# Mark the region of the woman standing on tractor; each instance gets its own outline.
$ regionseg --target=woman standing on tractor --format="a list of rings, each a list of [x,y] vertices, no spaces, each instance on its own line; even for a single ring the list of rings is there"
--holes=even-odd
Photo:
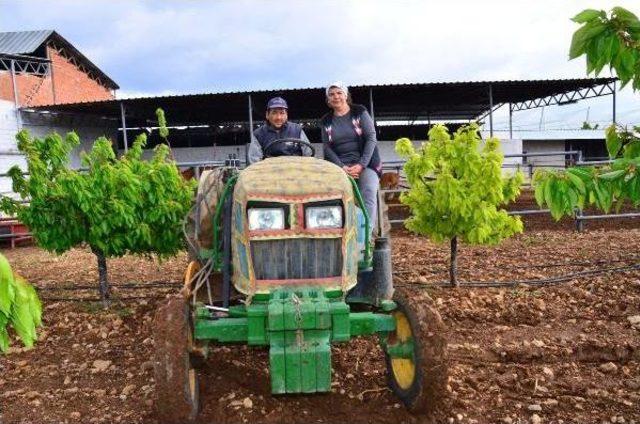
[[[321,118],[321,132],[325,159],[341,167],[347,174],[356,179],[371,222],[371,228],[374,229],[377,216],[377,193],[382,166],[377,146],[376,134],[373,120],[364,106],[353,104],[347,86],[338,81],[331,84],[326,88],[326,102],[332,110]]]

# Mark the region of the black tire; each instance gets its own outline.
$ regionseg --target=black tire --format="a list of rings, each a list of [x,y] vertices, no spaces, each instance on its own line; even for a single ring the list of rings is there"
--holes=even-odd
[[[190,422],[194,421],[198,415],[199,405],[199,387],[197,374],[192,365],[189,351],[190,329],[190,320],[188,304],[183,297],[173,297],[164,305],[160,307],[156,313],[154,324],[154,334],[155,356],[154,365],[156,388],[156,410],[160,422],[168,424]]]
[[[403,289],[397,288],[393,299],[399,307],[393,313],[396,318],[396,324],[401,320],[406,319],[403,325],[406,334],[406,326],[408,322],[413,342],[412,359],[391,358],[385,351],[385,358],[387,366],[387,377],[390,388],[402,401],[408,410],[415,413],[428,414],[432,413],[445,396],[448,377],[447,342],[445,336],[445,326],[431,299],[425,296],[416,299],[412,297]],[[395,343],[403,338],[402,330],[398,327],[395,333],[390,333],[386,340],[386,344],[390,345]],[[413,374],[409,363],[403,361],[409,361],[413,366]]]

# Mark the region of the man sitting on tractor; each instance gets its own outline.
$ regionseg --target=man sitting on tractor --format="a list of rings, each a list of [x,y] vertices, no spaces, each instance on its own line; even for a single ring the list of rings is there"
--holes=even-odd
[[[248,158],[250,164],[260,161],[265,157],[282,156],[312,156],[312,152],[310,148],[302,143],[286,142],[287,139],[297,139],[309,143],[309,141],[303,130],[301,125],[292,122],[288,122],[288,106],[286,101],[280,97],[276,97],[269,100],[266,112],[266,123],[253,132],[252,140],[249,147]],[[267,149],[269,154],[264,154]],[[285,141],[274,143],[279,140]]]

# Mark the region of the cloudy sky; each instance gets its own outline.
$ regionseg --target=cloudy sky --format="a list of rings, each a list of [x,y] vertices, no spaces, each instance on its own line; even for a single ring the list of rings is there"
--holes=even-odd
[[[303,1],[241,1],[136,1],[130,0],[88,1],[38,1],[0,0],[0,31],[54,29],[72,43],[120,85],[119,97],[320,86],[339,78],[350,84],[519,79],[575,78],[585,77],[585,59],[567,60],[571,34],[579,27],[568,19],[585,8],[609,9],[618,4],[640,15],[640,3],[636,0],[566,0],[508,1],[496,0],[474,1],[453,0],[443,1]],[[607,123],[611,118],[611,96],[570,105],[515,113],[515,128],[531,129],[578,128],[589,114],[590,122]],[[640,94],[624,90],[618,95],[618,122],[640,123]],[[506,127],[505,112],[499,112],[496,127]]]

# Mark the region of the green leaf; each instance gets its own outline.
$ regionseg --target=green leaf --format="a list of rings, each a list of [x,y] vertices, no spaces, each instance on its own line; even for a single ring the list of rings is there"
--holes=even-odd
[[[599,179],[607,181],[613,181],[622,177],[626,174],[626,170],[615,170],[617,171],[612,171],[607,173],[601,174],[598,177]]]
[[[606,17],[606,13],[604,11],[600,11],[593,9],[586,9],[574,16],[571,20],[577,23],[585,23],[599,17]]]
[[[617,133],[615,125],[612,125],[606,129],[605,133],[606,137],[606,145],[608,153],[610,158],[616,158],[618,155],[622,146],[622,142],[619,137]]]
[[[36,335],[33,314],[32,316],[29,298],[29,294],[25,284],[21,282],[17,282],[16,286],[16,300],[13,305],[12,312],[9,318],[11,325],[26,347],[32,347],[36,339]]]
[[[34,287],[26,281],[23,277],[19,275],[15,275],[15,279],[16,283],[22,285],[28,298],[28,303],[34,327],[40,326],[42,322],[42,305],[40,300]]]
[[[584,183],[581,178],[572,173],[566,172],[566,174],[569,179],[577,191],[579,193],[583,195],[585,194],[586,188]]]
[[[574,168],[569,168],[565,171],[569,174],[572,174],[578,177],[583,181],[587,181],[591,179],[592,175],[590,171],[588,169],[590,168],[576,167],[572,167]]]
[[[567,207],[564,212],[568,214],[569,213],[578,207],[580,203],[579,200],[579,195],[574,189],[570,188],[567,191],[568,204]]]
[[[0,312],[6,316],[9,316],[11,312],[11,307],[15,298],[15,294],[13,273],[7,259],[0,253]]]
[[[546,182],[544,190],[544,196],[545,202],[551,210],[553,208],[555,203],[553,193],[554,193],[553,186],[554,181],[549,179]]]
[[[538,183],[535,185],[535,193],[534,191],[536,201],[539,207],[542,207],[544,203],[545,195],[545,182],[547,181],[543,181]]]
[[[572,37],[572,40],[570,45],[569,58],[571,60],[581,56],[586,52],[585,46],[586,42],[584,34],[585,33],[584,28],[581,28],[575,32]]]
[[[624,158],[631,159],[637,158],[640,157],[640,139],[634,139],[634,140],[626,144],[623,149],[623,154]]]
[[[0,353],[5,352],[8,350],[9,346],[9,336],[5,326],[0,323]]]
[[[573,59],[587,53],[588,66],[593,69],[597,62],[597,55],[596,44],[592,41],[599,35],[608,28],[608,26],[598,21],[590,21],[574,33],[571,44],[569,58]]]
[[[614,15],[621,20],[626,23],[633,23],[638,22],[638,17],[634,14],[626,9],[621,7],[613,7],[612,10],[612,14]]]

